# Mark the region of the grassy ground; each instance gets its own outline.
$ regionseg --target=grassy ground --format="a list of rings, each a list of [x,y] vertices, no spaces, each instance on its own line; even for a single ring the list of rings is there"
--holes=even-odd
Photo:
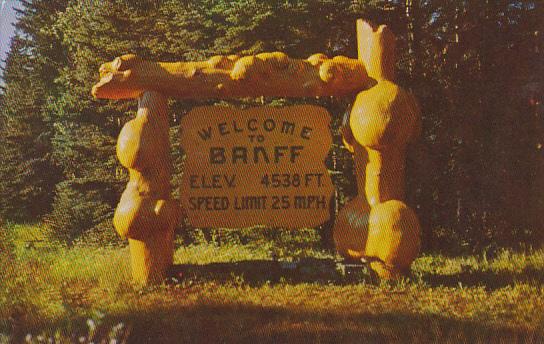
[[[130,283],[127,248],[97,248],[78,246],[69,249],[39,241],[28,245],[39,236],[39,228],[14,227],[14,246],[0,252],[0,343],[11,341],[47,342],[52,337],[58,342],[98,342],[113,339],[138,343],[181,342],[274,342],[474,342],[544,342],[544,250],[521,253],[506,251],[492,258],[484,256],[449,257],[424,255],[415,261],[411,278],[395,283],[376,283],[364,270],[337,267],[337,257],[324,252],[307,249],[293,257],[288,254],[279,257],[271,244],[225,245],[202,245],[177,248],[175,255],[175,267],[170,283],[141,290]]]

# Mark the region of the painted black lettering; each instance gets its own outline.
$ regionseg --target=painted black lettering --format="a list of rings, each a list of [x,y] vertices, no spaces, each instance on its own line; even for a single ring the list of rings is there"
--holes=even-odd
[[[263,125],[265,130],[269,132],[273,131],[276,127],[276,124],[274,120],[272,119],[266,119]]]
[[[240,160],[244,163],[247,164],[248,154],[247,155],[248,152],[246,147],[233,147],[232,154],[232,163],[235,164]]]
[[[225,149],[221,147],[211,147],[210,150],[210,164],[223,164],[226,162]]]
[[[254,149],[254,163],[259,163],[260,161],[259,157],[259,153],[261,153],[263,161],[267,163],[267,164],[270,163],[270,160],[268,155],[264,147],[262,146],[255,146]]]
[[[219,131],[222,136],[224,136],[230,133],[227,128],[227,123],[225,122],[218,124]]]
[[[256,131],[258,129],[257,126],[257,120],[254,118],[250,119],[249,118],[247,125],[249,130],[252,131]]]
[[[235,121],[233,121],[233,128],[235,132],[240,133],[238,132],[243,132],[243,128],[239,128],[238,125],[239,124]]]
[[[290,161],[291,163],[295,163],[296,158],[299,156],[300,156],[300,152],[304,149],[304,146],[291,146],[290,149]]]
[[[294,134],[295,124],[292,122],[283,121],[281,131],[282,133],[287,134],[293,135]]]
[[[310,138],[310,136],[312,129],[313,128],[307,127],[306,126],[302,128],[301,133],[301,138],[309,140]]]
[[[277,146],[275,147],[274,148],[274,161],[275,163],[279,163],[280,158],[283,156],[285,156],[284,151],[287,151],[289,147],[285,146]]]
[[[202,140],[207,140],[211,138],[212,134],[212,129],[213,128],[209,127],[206,129],[201,129],[198,133]]]

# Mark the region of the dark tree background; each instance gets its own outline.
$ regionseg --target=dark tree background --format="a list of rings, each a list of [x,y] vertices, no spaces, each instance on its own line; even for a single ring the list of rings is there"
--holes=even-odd
[[[544,241],[544,122],[542,104],[544,69],[542,27],[544,23],[544,4],[538,1],[470,1],[416,0],[394,1],[300,0],[207,0],[191,1],[119,0],[103,1],[25,0],[2,75],[5,84],[0,95],[0,216],[7,221],[44,221],[53,236],[68,243],[92,233],[99,233],[100,240],[113,240],[111,221],[113,210],[128,176],[115,159],[115,141],[120,128],[134,113],[136,103],[93,100],[90,94],[100,64],[119,55],[131,52],[152,60],[171,61],[204,59],[216,54],[245,54],[281,50],[294,57],[306,57],[315,52],[356,57],[355,19],[362,18],[389,25],[398,36],[398,81],[417,95],[423,110],[424,132],[419,142],[412,147],[408,159],[408,201],[417,211],[424,227],[424,245],[426,249],[454,252],[520,245],[540,246]],[[341,145],[339,130],[343,114],[349,107],[350,99],[321,98],[302,100],[327,107],[333,115],[334,144],[327,162],[338,190],[339,206],[355,193],[352,158]],[[183,155],[176,144],[177,122],[196,102],[172,102],[171,120],[175,159],[179,161]],[[259,99],[249,103],[291,103],[295,100]],[[173,182],[179,180],[180,166],[178,162]]]

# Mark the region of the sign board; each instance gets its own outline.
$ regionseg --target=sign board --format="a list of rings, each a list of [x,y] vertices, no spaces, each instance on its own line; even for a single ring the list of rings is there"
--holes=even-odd
[[[198,227],[212,227],[235,228],[257,225],[292,228],[319,226],[330,218],[330,203],[334,189],[324,162],[332,142],[329,128],[330,116],[324,108],[308,105],[284,107],[260,107],[243,110],[231,107],[217,106],[197,107],[184,116],[181,123],[181,144],[187,155],[181,185],[182,205],[191,224]]]

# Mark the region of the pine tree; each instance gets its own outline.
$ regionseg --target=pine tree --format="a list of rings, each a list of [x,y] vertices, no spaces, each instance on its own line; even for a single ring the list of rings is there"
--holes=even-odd
[[[66,1],[60,0],[48,1],[21,1],[23,8],[18,10],[19,20],[16,25],[17,35],[13,38],[3,73],[4,84],[2,106],[0,110],[0,155],[3,163],[0,167],[0,215],[11,220],[34,221],[50,210],[55,185],[60,177],[59,170],[52,159],[51,142],[52,123],[48,119],[45,112],[49,98],[57,94],[57,90],[53,82],[58,73],[59,66],[63,64],[62,51],[52,35],[53,25],[59,12],[63,10]]]
[[[40,74],[36,71],[33,58],[29,53],[31,42],[19,36],[14,36],[4,71],[5,90],[3,96],[2,107],[0,111],[1,118],[0,137],[0,154],[3,162],[0,166],[0,215],[9,220],[33,220],[49,211],[52,199],[53,189],[58,177],[57,170],[52,163],[49,137],[50,127],[43,117],[44,100],[46,96],[46,85]]]

